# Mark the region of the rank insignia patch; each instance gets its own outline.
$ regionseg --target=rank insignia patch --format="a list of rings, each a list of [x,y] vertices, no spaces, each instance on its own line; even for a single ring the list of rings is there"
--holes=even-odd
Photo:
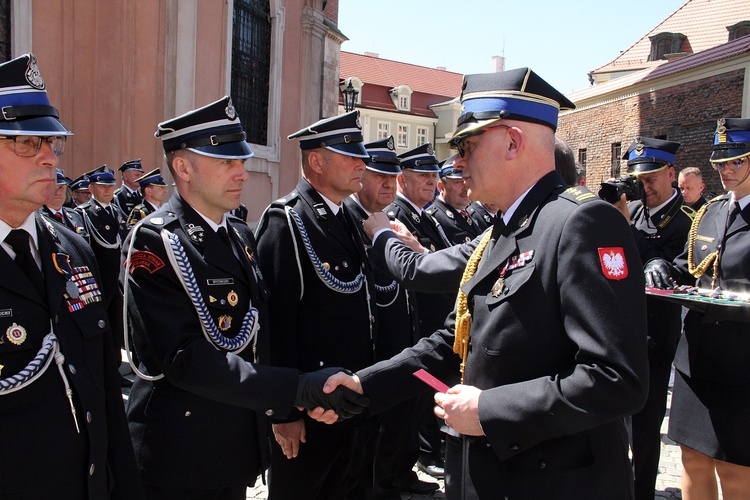
[[[624,249],[621,247],[607,247],[605,248],[599,248],[598,252],[603,273],[605,277],[611,280],[620,280],[628,277],[628,269],[624,254]]]

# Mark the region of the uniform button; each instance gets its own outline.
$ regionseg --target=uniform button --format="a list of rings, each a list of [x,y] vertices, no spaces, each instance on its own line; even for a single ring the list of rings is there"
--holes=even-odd
[[[546,462],[542,461],[540,461],[539,465],[539,469],[541,470],[545,469],[547,465]]]
[[[185,411],[185,414],[184,412],[185,417],[190,417],[192,415],[191,411],[187,410],[189,411]]]
[[[99,320],[97,323],[98,327],[102,329],[106,327],[106,321],[104,320]]]
[[[69,363],[68,367],[71,374],[75,375],[76,373],[76,369],[74,365],[70,364]]]
[[[54,322],[56,325],[59,321],[59,319],[58,315],[55,315]]]
[[[319,366],[323,367],[324,366],[324,362],[322,361],[320,361],[319,364]]]
[[[348,262],[347,261],[343,261],[345,262],[342,262],[342,264],[344,268],[348,268],[349,266]]]
[[[509,450],[512,451],[516,451],[520,450],[520,446],[516,444],[513,444],[509,446]]]
[[[91,475],[93,475],[95,471],[95,466],[92,462],[90,466],[89,473]]]
[[[92,419],[92,415],[91,412],[86,412],[86,421],[89,423],[91,423]]]
[[[265,411],[265,415],[269,417],[274,415],[274,410],[272,409],[268,409]]]
[[[339,266],[335,266],[334,269],[335,271],[339,271],[340,269],[340,267]]]

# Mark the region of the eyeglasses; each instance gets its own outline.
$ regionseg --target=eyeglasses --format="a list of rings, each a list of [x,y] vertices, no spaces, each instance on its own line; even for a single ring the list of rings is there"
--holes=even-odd
[[[723,162],[717,162],[711,164],[712,168],[718,172],[724,171],[727,166],[730,165],[736,170],[739,170],[743,164],[748,158],[747,156],[741,158]]]
[[[464,159],[465,153],[464,140],[468,138],[477,136],[482,134],[488,130],[501,127],[507,129],[511,128],[508,126],[500,124],[487,127],[481,128],[466,135],[453,140],[451,146],[456,149],[460,157]]]
[[[14,142],[14,151],[17,156],[22,157],[34,157],[39,151],[44,140],[49,143],[53,153],[58,157],[63,153],[67,138],[66,136],[53,136],[45,137],[25,135],[17,136],[2,136],[0,139],[5,140],[10,140]]]

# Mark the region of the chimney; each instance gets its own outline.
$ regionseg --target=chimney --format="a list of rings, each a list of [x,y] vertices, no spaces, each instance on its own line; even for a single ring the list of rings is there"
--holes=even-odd
[[[505,71],[505,58],[502,56],[493,56],[492,59],[493,68],[493,72],[501,72]]]
[[[379,58],[379,54],[377,53],[365,51],[364,54],[366,56],[370,57]]]

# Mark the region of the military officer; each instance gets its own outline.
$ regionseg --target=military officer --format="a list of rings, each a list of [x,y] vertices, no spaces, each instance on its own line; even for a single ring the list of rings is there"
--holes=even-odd
[[[127,225],[130,229],[139,221],[160,207],[169,198],[169,190],[166,182],[161,174],[160,169],[157,168],[142,176],[137,179],[140,191],[143,195],[143,199],[141,203],[137,204],[130,213],[127,220]]]
[[[89,188],[89,181],[85,173],[83,175],[74,180],[70,185],[71,194],[73,203],[73,208],[86,204],[90,201],[92,194]]]
[[[73,209],[64,206],[68,185],[67,179],[62,169],[56,168],[56,187],[53,198],[51,198],[39,211],[48,218],[56,223],[64,226],[82,236],[87,237],[83,223],[82,215]]]
[[[482,232],[471,217],[467,210],[470,200],[467,195],[468,190],[462,178],[461,170],[454,167],[455,154],[442,162],[437,185],[439,193],[432,205],[425,211],[439,223],[449,242],[454,245],[471,241]]]
[[[746,423],[750,413],[750,343],[747,334],[750,321],[750,311],[747,307],[727,305],[733,293],[746,296],[750,291],[750,259],[747,251],[750,238],[750,119],[720,118],[717,124],[710,162],[727,194],[713,198],[695,215],[684,251],[671,264],[663,259],[654,259],[646,267],[646,282],[664,288],[672,286],[670,274],[681,284],[695,286],[712,292],[711,296],[721,298],[715,302],[683,302],[689,309],[684,321],[684,333],[680,338],[674,362],[675,379],[668,436],[680,445],[683,468],[682,491],[691,498],[718,499],[717,475],[724,498],[743,498],[750,489],[750,444]]]
[[[269,301],[271,338],[271,360],[273,365],[292,367],[304,372],[334,365],[358,370],[373,363],[376,330],[373,279],[367,263],[364,243],[355,227],[356,222],[342,201],[351,194],[360,190],[367,152],[363,146],[359,110],[325,119],[289,135],[290,140],[299,138],[302,152],[302,178],[293,192],[271,204],[261,217],[257,230],[260,265],[271,293]],[[372,477],[364,470],[371,465],[372,456],[365,451],[377,428],[371,421],[354,419],[342,426],[325,427],[313,422],[300,412],[294,411],[286,415],[274,415],[273,431],[277,441],[272,444],[272,460],[268,498],[366,498],[372,483],[362,479]]]
[[[102,299],[99,274],[93,254],[84,241],[69,230],[42,217],[37,211],[55,190],[55,170],[70,133],[58,120],[57,110],[51,106],[34,55],[27,54],[0,65],[0,192],[0,314],[0,461],[3,465],[0,498],[142,498],[110,341],[110,327]]]
[[[124,162],[118,169],[121,173],[122,179],[122,185],[114,192],[114,203],[120,210],[126,219],[132,211],[133,208],[143,200],[143,193],[139,189],[138,178],[143,176],[144,172],[142,168],[141,159],[135,159]]]
[[[639,137],[631,143],[622,159],[627,159],[628,174],[635,177],[643,186],[643,198],[626,204],[623,198],[617,205],[630,223],[642,262],[646,263],[655,257],[671,261],[683,251],[694,211],[686,205],[679,190],[672,187],[676,177],[674,168],[675,156],[680,146],[677,142],[644,137]],[[681,308],[678,304],[668,303],[653,297],[647,297],[647,323],[649,363],[649,389],[647,401],[643,409],[632,416],[632,455],[635,477],[635,499],[640,500],[653,500],[661,448],[661,424],[666,412],[667,393],[672,363],[682,327]]]
[[[123,238],[128,234],[125,218],[113,201],[116,182],[113,171],[105,164],[85,173],[89,182],[89,189],[92,193],[91,201],[76,208],[83,219],[85,231],[100,268],[102,277],[101,284],[113,332],[112,340],[119,366],[120,351],[123,346],[122,339],[122,294],[118,285],[118,278],[120,271],[120,254]],[[127,379],[122,379],[123,385],[129,385]]]
[[[463,111],[451,141],[460,153],[456,161],[473,197],[498,205],[503,215],[491,231],[486,232],[467,263],[456,308],[445,328],[395,357],[358,372],[358,381],[340,373],[329,381],[328,389],[341,382],[363,389],[371,401],[370,411],[377,411],[423,391],[426,386],[412,375],[420,367],[453,387],[435,394],[436,411],[460,436],[446,442],[446,497],[452,498],[632,498],[633,487],[624,417],[638,410],[645,400],[647,387],[646,320],[642,266],[629,227],[618,212],[582,187],[566,188],[554,167],[554,132],[560,107],[573,108],[573,104],[527,67],[504,72],[466,76],[461,101]],[[395,236],[377,213],[364,226],[369,235],[382,228],[374,240],[374,252]],[[445,251],[424,256],[437,271],[443,268]]]
[[[140,364],[128,405],[128,418],[139,467],[149,498],[207,498],[242,499],[267,463],[267,416],[288,413],[294,407],[334,406],[341,417],[349,416],[354,409],[341,406],[342,399],[322,398],[323,373],[299,374],[298,369],[266,367],[270,334],[266,311],[268,290],[260,273],[253,234],[243,221],[225,214],[238,205],[243,183],[249,178],[243,163],[253,155],[229,96],[159,124],[156,136],[160,138],[177,191],[167,203],[135,226],[123,249],[124,266],[121,278]],[[336,421],[336,413],[329,412],[326,422]]]

